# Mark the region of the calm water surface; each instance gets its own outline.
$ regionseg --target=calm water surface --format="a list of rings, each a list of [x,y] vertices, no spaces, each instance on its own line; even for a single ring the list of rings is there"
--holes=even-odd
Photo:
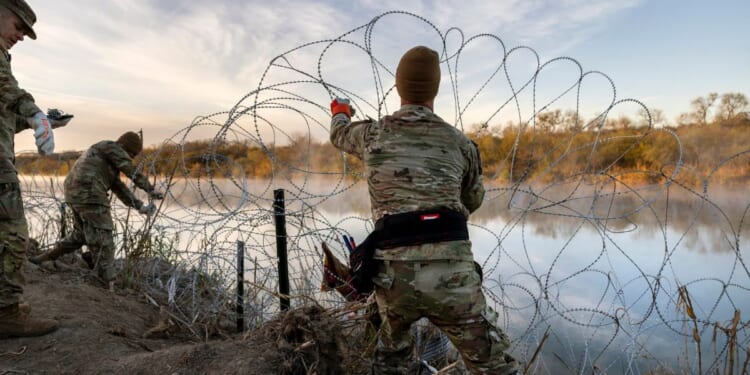
[[[511,191],[500,187],[489,189],[483,206],[470,217],[470,233],[476,260],[483,266],[487,299],[500,314],[499,323],[513,339],[513,350],[519,358],[530,359],[546,331],[548,336],[535,370],[541,373],[590,372],[595,368],[605,373],[644,373],[664,367],[697,372],[697,348],[692,330],[701,338],[703,370],[726,358],[726,335],[715,327],[729,327],[736,312],[740,316],[737,332],[739,358],[743,361],[750,336],[747,331],[750,302],[750,273],[744,260],[750,256],[744,244],[748,238],[745,216],[750,200],[742,191],[725,190],[697,193],[682,189],[659,187],[617,191],[567,186],[555,188]],[[236,244],[239,239],[247,243],[246,278],[261,278],[273,290],[277,263],[274,215],[272,209],[274,189],[285,188],[291,281],[294,291],[334,305],[341,300],[319,291],[321,259],[319,245],[326,240],[342,260],[347,256],[339,237],[345,233],[361,241],[372,228],[365,184],[339,180],[321,180],[279,184],[264,180],[233,181],[178,181],[152,226],[165,238],[173,241],[183,260],[231,275],[236,268]],[[54,219],[56,201],[49,193],[50,181],[28,181],[24,189],[31,223]],[[119,221],[127,216],[131,227],[143,227],[143,220],[116,203],[114,212]],[[687,296],[695,315],[695,321],[686,314]],[[54,195],[61,196],[59,183]]]

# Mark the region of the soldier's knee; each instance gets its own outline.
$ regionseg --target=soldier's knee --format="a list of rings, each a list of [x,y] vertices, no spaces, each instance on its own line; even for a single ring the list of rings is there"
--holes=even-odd
[[[113,242],[111,236],[104,233],[97,233],[88,237],[86,242],[89,247],[98,249],[99,251],[103,251],[105,252],[109,250],[114,248]]]
[[[487,332],[488,339],[490,343],[490,356],[494,356],[500,353],[502,353],[510,347],[510,341],[507,335],[497,325],[498,315],[490,306],[486,306],[481,315],[484,321]]]
[[[486,353],[482,353],[480,361],[476,362],[477,367],[483,371],[480,373],[505,374],[521,374],[520,366],[516,359],[509,354],[510,342],[508,336],[491,321],[488,321],[488,339],[490,344]]]

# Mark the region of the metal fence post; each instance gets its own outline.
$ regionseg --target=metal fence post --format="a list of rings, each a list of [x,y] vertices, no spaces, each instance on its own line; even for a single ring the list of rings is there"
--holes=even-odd
[[[63,201],[63,203],[61,203],[59,208],[60,214],[60,239],[63,239],[67,234],[67,230],[66,209],[66,205]]]
[[[237,299],[236,313],[237,315],[236,320],[237,332],[244,332],[244,272],[245,268],[244,266],[245,244],[243,241],[237,241]]]
[[[287,247],[287,238],[285,214],[284,189],[278,189],[274,191],[274,216],[276,227],[277,254],[278,260],[279,287],[281,311],[287,311],[290,306],[289,296],[290,292],[288,268]]]

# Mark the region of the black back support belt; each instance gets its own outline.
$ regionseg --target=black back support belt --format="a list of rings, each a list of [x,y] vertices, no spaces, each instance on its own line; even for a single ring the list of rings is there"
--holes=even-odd
[[[451,210],[435,210],[411,212],[385,216],[376,222],[375,229],[378,234],[377,248],[386,249],[404,246],[418,245],[422,244],[469,239],[466,217],[462,213]]]
[[[351,281],[353,287],[360,293],[370,293],[373,288],[372,278],[377,271],[378,264],[373,257],[376,249],[390,249],[397,247],[449,241],[469,240],[469,231],[466,226],[466,218],[462,213],[449,210],[432,210],[428,211],[410,212],[393,215],[386,215],[375,223],[375,229],[349,255],[349,263],[353,277]]]
[[[350,253],[350,265],[353,278],[351,282],[354,288],[361,293],[370,293],[373,289],[372,277],[377,273],[377,263],[373,258],[375,249],[387,249],[405,246],[460,240],[469,240],[466,218],[462,213],[450,210],[433,210],[426,211],[412,212],[386,216],[377,221],[373,232]]]

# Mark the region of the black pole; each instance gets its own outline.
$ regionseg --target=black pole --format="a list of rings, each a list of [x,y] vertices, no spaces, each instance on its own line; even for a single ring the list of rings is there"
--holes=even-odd
[[[62,239],[67,235],[67,231],[66,210],[66,206],[64,202],[60,204],[60,239]]]
[[[245,243],[239,240],[237,243],[237,302],[236,311],[237,315],[236,320],[236,324],[238,332],[244,332],[244,265]]]
[[[277,253],[278,261],[279,287],[281,311],[287,311],[290,306],[289,293],[290,293],[287,252],[287,237],[285,215],[285,210],[284,189],[278,189],[274,191],[274,215],[276,227]]]

